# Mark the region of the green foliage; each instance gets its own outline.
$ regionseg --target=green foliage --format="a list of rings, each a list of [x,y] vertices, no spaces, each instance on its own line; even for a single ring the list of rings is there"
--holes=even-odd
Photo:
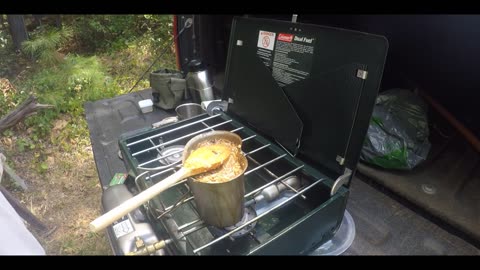
[[[38,167],[39,172],[41,173],[45,173],[48,169],[48,164],[44,162],[41,162]]]
[[[12,43],[11,38],[6,28],[5,28],[0,31],[0,48],[3,49],[7,49],[10,44]]]
[[[21,152],[23,152],[27,150],[32,150],[36,148],[35,144],[32,140],[24,138],[21,138],[16,141],[18,149]]]
[[[22,43],[23,50],[33,58],[39,60],[41,64],[48,65],[54,65],[60,63],[62,60],[62,56],[57,51],[71,39],[73,35],[72,29],[68,27],[65,27],[61,29],[56,29],[48,27],[41,27],[32,34],[32,38]]]
[[[108,98],[124,93],[129,90],[146,69],[164,48],[170,49],[152,69],[165,68],[175,68],[175,60],[172,48],[172,16],[166,15],[69,15],[62,18],[64,28],[40,27],[30,33],[30,39],[23,44],[24,52],[39,61],[35,63],[28,63],[32,68],[25,69],[26,64],[23,64],[24,73],[22,78],[17,80],[15,72],[11,80],[15,82],[15,89],[7,91],[5,96],[0,91],[0,115],[17,105],[31,94],[36,95],[40,103],[55,105],[55,108],[40,111],[24,120],[25,128],[29,130],[28,140],[18,141],[17,145],[23,152],[30,149],[30,143],[42,144],[43,139],[49,138],[51,143],[58,144],[67,151],[77,144],[89,145],[87,124],[83,115],[85,102]],[[54,129],[59,118],[68,122],[62,129]],[[149,86],[147,75],[136,88],[141,89]],[[12,50],[9,54],[15,61],[22,57],[15,55]],[[0,47],[2,40],[2,32],[0,32]]]
[[[112,97],[119,94],[119,90],[106,75],[104,68],[96,56],[89,57],[75,56],[69,55],[64,62],[58,66],[45,68],[40,70],[35,74],[22,87],[27,88],[34,89],[41,103],[50,104],[54,105],[55,109],[45,110],[34,116],[30,117],[25,120],[26,127],[32,127],[37,135],[43,137],[48,134],[52,127],[51,123],[53,119],[57,118],[59,114],[66,113],[75,118],[79,117],[83,117],[83,106],[86,101],[92,101],[104,98]]]
[[[7,77],[15,63],[18,61],[18,57],[14,54],[13,43],[9,32],[7,26],[4,26],[4,28],[0,30],[0,60],[1,58],[0,65],[0,78]]]
[[[127,47],[133,42],[143,37],[147,38],[153,48],[157,47],[167,46],[172,36],[172,15],[85,15],[83,16],[75,16],[74,20],[75,34],[75,39],[78,43],[78,47],[89,53],[96,52],[113,52]]]
[[[162,49],[167,46],[171,46],[171,42],[173,38],[173,17],[170,15],[141,15],[146,19],[143,22],[142,26],[146,31],[145,36],[148,37],[151,46],[157,49]]]
[[[10,130],[6,130],[1,134],[5,137],[9,137],[13,136],[13,132]]]

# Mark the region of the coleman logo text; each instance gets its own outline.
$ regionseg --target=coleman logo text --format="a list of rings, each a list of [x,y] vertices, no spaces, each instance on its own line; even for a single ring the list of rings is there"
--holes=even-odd
[[[293,35],[291,34],[279,33],[278,38],[279,41],[290,42],[292,42],[293,38]]]

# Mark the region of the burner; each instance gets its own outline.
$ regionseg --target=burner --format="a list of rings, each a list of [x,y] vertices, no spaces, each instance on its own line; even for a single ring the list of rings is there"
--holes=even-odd
[[[184,147],[183,145],[174,145],[165,148],[161,150],[157,157],[161,159],[157,160],[163,165],[170,165],[181,161],[182,159],[182,152],[180,151],[183,151]],[[174,153],[176,154],[171,154]]]
[[[211,226],[212,232],[218,236],[220,236],[233,230],[237,228],[243,224],[251,220],[257,216],[257,215],[256,211],[252,208],[250,207],[246,207],[241,221],[236,224],[235,225],[223,228],[219,228]],[[256,223],[256,221],[236,232],[231,235],[231,237],[235,238],[239,238],[244,236],[248,234],[255,227]]]

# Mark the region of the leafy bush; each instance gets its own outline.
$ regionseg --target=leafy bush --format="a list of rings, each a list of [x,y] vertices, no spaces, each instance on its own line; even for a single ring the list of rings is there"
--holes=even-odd
[[[158,49],[162,49],[167,46],[171,46],[171,42],[173,37],[173,17],[170,15],[139,15],[143,16],[142,23],[142,28],[146,30],[145,35],[149,40],[152,47]]]
[[[74,21],[73,25],[75,38],[78,48],[87,53],[114,51],[126,48],[130,44],[143,36],[147,37],[151,44],[152,48],[160,48],[167,45],[172,36],[172,15],[83,15],[81,16],[74,16],[69,19]]]
[[[65,150],[72,139],[78,142],[88,137],[87,125],[83,115],[85,102],[108,98],[124,93],[129,90],[140,76],[153,61],[160,51],[171,46],[172,30],[172,16],[162,15],[71,15],[62,18],[64,27],[60,29],[46,26],[39,27],[30,34],[31,39],[23,43],[23,48],[26,53],[38,60],[38,63],[27,63],[22,66],[25,72],[15,83],[16,91],[9,91],[7,96],[0,94],[0,110],[6,111],[25,99],[30,94],[36,94],[40,103],[51,104],[56,108],[41,111],[36,115],[27,118],[24,122],[33,142],[44,139],[49,135],[52,143],[62,143],[66,140]],[[173,53],[166,53],[152,69],[165,68],[175,68],[175,58]],[[69,121],[65,129],[53,131],[58,121]],[[137,86],[137,89],[148,87],[148,76]],[[19,147],[29,150],[28,144],[21,142]],[[13,54],[12,59],[17,60],[21,57]],[[25,70],[27,64],[32,67]]]
[[[60,29],[55,29],[48,27],[41,27],[32,34],[32,38],[22,43],[22,47],[24,51],[28,54],[30,54],[32,58],[37,59],[44,65],[54,65],[60,63],[63,59],[62,55],[57,51],[72,38],[73,33],[71,28],[67,27]]]
[[[53,119],[57,118],[60,113],[67,113],[74,118],[79,117],[83,117],[83,106],[86,101],[92,101],[117,95],[120,90],[114,85],[112,80],[106,74],[104,68],[96,56],[88,57],[76,56],[68,55],[63,63],[57,66],[44,68],[35,73],[31,79],[25,82],[22,87],[34,91],[41,103],[51,104],[56,107],[52,110],[45,110],[36,115],[25,120],[26,125],[35,129],[36,133],[40,136],[44,136],[48,134],[51,128],[51,123]]]

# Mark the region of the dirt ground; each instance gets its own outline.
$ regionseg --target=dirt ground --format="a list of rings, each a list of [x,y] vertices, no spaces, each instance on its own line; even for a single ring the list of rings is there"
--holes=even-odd
[[[75,145],[75,142],[69,142],[71,147],[68,152],[60,145],[52,145],[45,142],[45,148],[40,154],[35,150],[18,151],[15,141],[20,138],[16,137],[6,137],[0,138],[0,145],[3,149],[9,165],[13,167],[17,174],[25,180],[28,187],[27,191],[20,190],[4,179],[2,183],[35,215],[50,227],[57,227],[55,231],[46,237],[39,236],[31,229],[48,254],[55,255],[108,255],[112,254],[105,232],[97,233],[90,232],[88,228],[89,223],[100,215],[100,209],[101,190],[90,144],[85,142]],[[39,172],[38,167],[39,159],[43,160],[48,165],[47,169]]]

